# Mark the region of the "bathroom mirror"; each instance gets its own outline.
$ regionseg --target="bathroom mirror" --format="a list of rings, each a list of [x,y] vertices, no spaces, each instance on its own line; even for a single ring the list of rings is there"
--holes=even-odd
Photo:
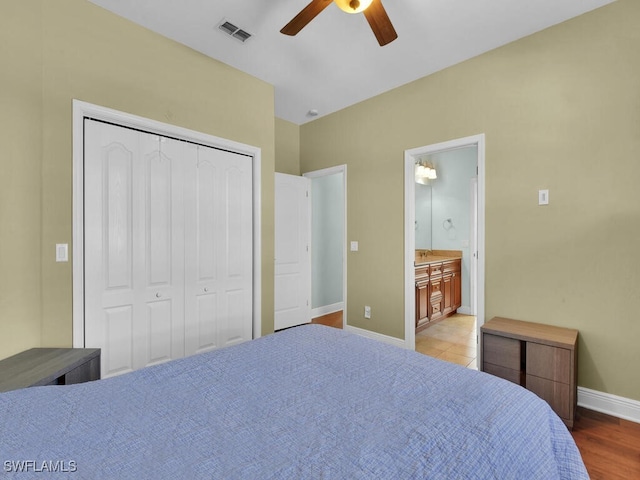
[[[420,250],[432,250],[432,189],[431,185],[427,185],[415,182],[415,249]]]

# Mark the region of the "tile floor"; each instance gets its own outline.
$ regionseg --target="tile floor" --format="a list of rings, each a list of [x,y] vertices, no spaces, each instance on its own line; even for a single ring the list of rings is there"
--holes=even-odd
[[[437,358],[464,366],[468,368],[477,370],[476,323],[476,316],[455,314],[450,317],[440,321],[416,334],[416,351]]]

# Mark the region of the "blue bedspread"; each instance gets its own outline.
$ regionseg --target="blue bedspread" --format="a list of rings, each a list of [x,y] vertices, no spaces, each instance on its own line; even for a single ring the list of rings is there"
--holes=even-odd
[[[309,325],[288,330],[232,347],[171,362],[106,380],[71,386],[37,387],[0,394],[0,478],[157,479],[428,479],[568,479],[589,478],[575,444],[563,423],[544,402],[527,390],[494,377],[328,327]]]

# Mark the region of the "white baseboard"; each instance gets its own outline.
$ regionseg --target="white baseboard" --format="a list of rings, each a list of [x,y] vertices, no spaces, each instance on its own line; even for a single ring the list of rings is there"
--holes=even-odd
[[[578,387],[578,405],[585,408],[610,415],[627,420],[640,423],[640,401],[633,400],[615,395],[597,391],[582,387]]]
[[[404,340],[370,331],[368,330],[355,327],[349,325],[345,325],[344,330],[375,340],[403,348],[405,348],[405,342]]]
[[[344,302],[339,302],[334,304],[323,306],[312,309],[311,314],[312,319],[343,310],[344,310]]]

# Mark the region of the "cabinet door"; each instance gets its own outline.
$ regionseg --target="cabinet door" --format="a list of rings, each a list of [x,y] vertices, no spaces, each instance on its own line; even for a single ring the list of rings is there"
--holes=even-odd
[[[416,282],[416,327],[423,325],[429,321],[429,281]]]
[[[453,305],[452,306],[453,310],[457,310],[462,304],[461,299],[461,276],[460,272],[455,272],[452,276]]]
[[[453,278],[451,274],[445,274],[442,279],[443,299],[443,315],[449,314],[453,309],[453,300],[454,296],[453,289]]]

